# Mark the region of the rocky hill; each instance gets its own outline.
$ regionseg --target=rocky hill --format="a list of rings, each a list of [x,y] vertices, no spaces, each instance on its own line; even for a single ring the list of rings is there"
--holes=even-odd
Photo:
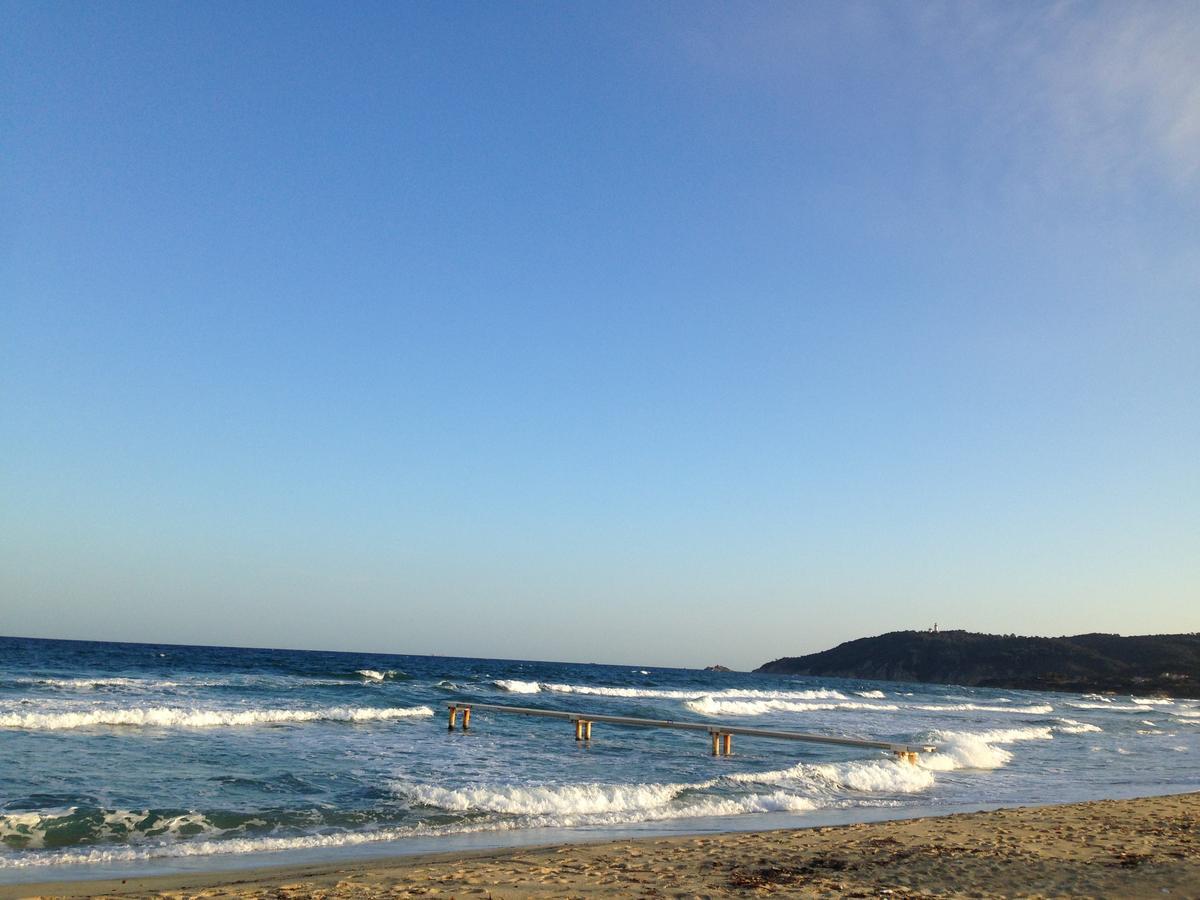
[[[1200,697],[1200,633],[1165,635],[1124,636],[1098,633],[1056,638],[993,635],[956,631],[931,632],[901,631],[851,641],[820,653],[774,660],[755,670],[764,673],[827,676],[1039,690],[1157,694],[1182,697]]]

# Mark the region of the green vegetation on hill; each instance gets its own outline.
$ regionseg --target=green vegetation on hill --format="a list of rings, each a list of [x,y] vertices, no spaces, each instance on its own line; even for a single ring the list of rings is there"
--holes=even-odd
[[[992,635],[957,631],[930,632],[902,631],[851,641],[820,653],[774,660],[755,670],[764,673],[826,676],[1040,690],[1157,694],[1200,698],[1200,633],[1166,635],[1124,636],[1098,633],[1054,638]]]

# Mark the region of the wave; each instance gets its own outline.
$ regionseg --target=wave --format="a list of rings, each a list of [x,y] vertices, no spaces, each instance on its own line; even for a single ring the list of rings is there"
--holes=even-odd
[[[111,688],[147,691],[212,687],[234,687],[264,685],[275,687],[288,687],[308,684],[339,685],[375,684],[395,680],[408,680],[410,676],[398,670],[381,671],[369,669],[360,669],[352,671],[329,672],[323,675],[262,673],[234,673],[218,677],[193,677],[183,676],[171,679],[116,676],[106,677],[20,677],[0,680],[0,687],[22,686],[51,688],[70,691],[84,691]]]
[[[538,682],[530,682],[508,679],[501,679],[493,682],[493,685],[501,690],[512,693],[531,694],[540,692],[541,688]]]
[[[269,828],[268,823],[248,815],[233,821],[219,819],[226,829],[195,811],[88,811],[89,846],[43,849],[46,834],[62,825],[63,811],[0,813],[0,843],[17,851],[0,855],[0,868],[74,864],[95,864],[148,859],[341,847],[420,836],[534,828],[629,825],[649,821],[732,816],[773,812],[801,813],[830,806],[895,805],[887,796],[918,793],[932,788],[938,771],[962,768],[993,769],[1008,763],[1012,754],[1002,746],[1020,741],[1051,738],[1050,727],[970,732],[934,731],[931,738],[941,745],[937,754],[923,755],[918,766],[886,758],[821,764],[800,764],[778,771],[730,773],[695,783],[562,784],[558,785],[472,784],[454,787],[403,782],[389,784],[393,793],[414,806],[436,811],[440,821],[399,826],[383,823],[359,830],[310,832],[295,835],[248,833]],[[371,710],[375,713],[431,714],[422,710]],[[878,799],[846,799],[846,793],[884,795]],[[329,715],[326,711],[261,711]]]
[[[950,712],[979,711],[1031,715],[1044,715],[1054,711],[1050,705],[1014,706],[995,707],[976,704],[915,704],[873,703],[849,700],[809,703],[774,699],[764,700],[720,699],[712,694],[685,701],[685,706],[692,711],[708,716],[728,715],[747,716],[761,715],[773,712],[807,712],[845,710],[888,711],[910,710],[933,712]]]
[[[835,789],[847,788],[857,792],[914,793],[926,790],[935,783],[935,776],[931,770],[894,760],[871,760],[824,764],[801,763],[786,769],[752,773],[737,773],[725,777],[729,780],[740,783],[761,784],[800,783]]]
[[[702,790],[717,784],[714,780],[695,784],[652,783],[646,784],[579,784],[527,786],[510,785],[461,787],[452,789],[433,785],[417,785],[397,790],[414,803],[456,812],[479,811],[516,815],[587,815],[646,810],[667,805],[686,790]]]
[[[849,701],[833,703],[808,703],[783,700],[718,700],[711,696],[705,696],[698,699],[684,702],[687,708],[706,716],[729,715],[753,716],[776,711],[807,712],[812,711],[847,710],[875,710],[892,711],[899,710],[900,706],[889,704],[878,704]]]
[[[882,761],[858,762],[816,765],[811,767],[816,774],[837,786],[863,792],[915,793],[926,790],[934,784],[935,779],[932,771],[922,767],[896,761]]]
[[[921,754],[917,765],[937,771],[947,771],[959,769],[995,769],[1006,765],[1012,758],[1012,753],[1000,745],[1031,740],[1050,740],[1054,737],[1049,726],[1017,729],[1000,729],[981,732],[968,732],[939,730],[931,733],[930,741],[938,745],[938,750],[931,754]]]
[[[168,841],[160,837],[135,844],[50,850],[20,851],[14,854],[0,853],[0,869],[71,865],[95,865],[163,858],[174,858],[230,854],[243,854],[346,847],[418,837],[537,828],[571,827],[578,825],[616,826],[654,820],[727,816],[773,812],[805,812],[818,808],[817,801],[781,791],[732,797],[687,797],[690,785],[677,785],[678,793],[657,794],[652,790],[643,793],[642,806],[632,797],[621,807],[605,812],[573,812],[569,810],[542,814],[523,814],[443,824],[420,824],[328,833],[262,837],[226,836],[197,814],[187,814],[190,823],[203,829],[204,838],[178,839],[174,836],[183,830],[184,816]],[[457,804],[452,790],[439,797],[446,803]],[[512,794],[512,806],[521,806],[516,793]],[[503,797],[503,789],[495,789],[495,796]],[[553,800],[544,805],[554,807]],[[512,788],[514,792],[528,789]]]
[[[509,785],[478,785],[450,788],[431,785],[396,785],[397,792],[414,803],[458,813],[479,812],[535,818],[540,826],[614,825],[653,820],[736,815],[777,811],[796,812],[811,811],[819,806],[814,799],[782,791],[726,796],[698,795],[694,793],[713,787],[719,779],[699,783],[581,784],[527,786]]]
[[[1054,727],[1054,730],[1062,733],[1073,734],[1101,732],[1103,729],[1093,724],[1080,722],[1069,718],[1061,718],[1057,720],[1060,724]]]
[[[0,813],[0,846],[24,851],[44,849],[47,836],[72,831],[83,833],[88,841],[112,841],[132,837],[169,837],[180,839],[200,834],[214,834],[241,829],[222,829],[215,826],[201,813],[183,810],[108,810],[96,808],[69,807],[63,809]]]
[[[41,686],[73,690],[86,690],[107,687],[126,687],[144,689],[152,689],[173,688],[182,686],[181,682],[169,680],[159,680],[125,677],[19,677],[6,680],[0,684],[7,684],[31,686]]]
[[[16,713],[0,714],[0,727],[28,730],[58,730],[102,726],[164,727],[218,727],[322,721],[360,722],[403,718],[433,716],[433,710],[426,706],[416,707],[330,707],[314,709],[268,709],[228,710],[192,708],[155,707],[137,708],[100,708],[84,712]]]
[[[1053,712],[1053,706],[1046,704],[1041,704],[1026,706],[994,706],[969,703],[960,703],[958,704],[921,704],[908,706],[905,708],[917,710],[940,712],[973,711],[1016,714],[1037,715],[1043,715]]]
[[[884,699],[886,695],[882,690],[868,690],[866,691],[856,691],[855,694],[861,697],[871,699]]]
[[[1122,704],[1118,704],[1110,700],[1104,700],[1103,702],[1097,703],[1088,703],[1072,702],[1068,705],[1078,709],[1102,709],[1108,711],[1139,712],[1148,712],[1152,711],[1152,706],[1144,703],[1139,703],[1134,705]]]
[[[703,697],[753,699],[796,700],[845,700],[849,698],[837,690],[821,689],[794,691],[776,691],[745,689],[728,689],[716,691],[703,689],[685,690],[563,684],[505,679],[492,681],[494,687],[510,693],[532,694],[541,692],[615,697],[635,699],[665,699],[696,700]]]

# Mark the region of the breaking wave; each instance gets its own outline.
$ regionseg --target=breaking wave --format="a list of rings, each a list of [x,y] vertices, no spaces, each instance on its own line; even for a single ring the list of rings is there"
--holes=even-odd
[[[182,686],[181,682],[170,680],[157,680],[140,678],[124,677],[23,677],[6,680],[0,684],[49,687],[68,690],[89,690],[97,688],[113,687],[145,689],[155,689],[172,688]],[[200,682],[202,686],[212,682]]]
[[[958,769],[995,769],[1006,765],[1012,758],[1012,753],[1001,746],[1027,740],[1051,740],[1053,736],[1051,727],[1031,727],[1018,729],[999,729],[982,732],[938,731],[931,732],[931,740],[939,745],[936,753],[920,755],[918,765],[936,771],[946,771]]]
[[[322,721],[360,722],[403,718],[433,716],[433,710],[426,706],[404,708],[350,707],[331,707],[315,709],[263,709],[231,710],[163,707],[131,708],[102,708],[79,712],[14,713],[0,714],[0,727],[29,730],[57,730],[103,726],[159,727],[182,727],[197,728]]]
[[[567,827],[581,825],[614,825],[665,819],[737,815],[768,812],[801,812],[816,809],[819,804],[814,799],[782,791],[724,796],[702,795],[697,793],[717,785],[718,778],[710,781],[691,784],[575,784],[529,786],[507,785],[478,785],[450,788],[431,785],[397,785],[394,790],[414,803],[458,813],[479,812],[534,818],[534,827]]]
[[[929,704],[913,705],[905,708],[926,711],[939,712],[972,711],[1016,714],[1039,715],[1050,714],[1053,710],[1053,706],[1042,704],[1026,706],[993,706],[970,703],[961,703],[959,704]]]
[[[536,682],[530,682],[506,679],[493,681],[493,685],[501,690],[512,693],[533,694],[541,691],[540,685]]]
[[[807,712],[812,711],[847,710],[897,710],[901,707],[890,704],[878,704],[849,701],[830,703],[809,703],[784,700],[720,700],[709,695],[685,702],[686,707],[698,713],[709,716],[726,715],[753,716],[776,711]]]
[[[109,810],[97,808],[68,807],[63,809],[0,813],[0,847],[27,850],[38,850],[63,839],[66,834],[85,835],[88,841],[101,842],[150,837],[182,839],[204,833],[212,834],[240,829],[222,829],[215,826],[201,813],[183,810]],[[0,868],[5,864],[0,857]]]
[[[961,712],[978,711],[1025,715],[1044,715],[1054,711],[1050,705],[1012,706],[995,707],[975,704],[910,704],[878,703],[849,700],[838,700],[834,702],[807,702],[778,699],[725,699],[729,694],[705,695],[685,702],[685,706],[695,712],[708,716],[728,715],[745,716],[761,715],[773,712],[809,712],[843,710],[889,711],[910,710],[929,712]]]
[[[726,777],[733,782],[753,784],[801,783],[811,785],[826,793],[831,789],[847,789],[859,792],[884,793],[914,793],[926,790],[934,784],[935,776],[931,770],[894,760],[876,760],[823,764],[801,763],[786,769],[752,773],[738,773]]]
[[[790,700],[845,700],[849,698],[837,690],[822,689],[795,691],[777,691],[746,689],[731,689],[716,691],[700,689],[690,690],[578,685],[501,679],[492,682],[493,686],[503,691],[522,694],[549,693],[616,697],[636,699],[668,699],[695,700],[703,697]]]

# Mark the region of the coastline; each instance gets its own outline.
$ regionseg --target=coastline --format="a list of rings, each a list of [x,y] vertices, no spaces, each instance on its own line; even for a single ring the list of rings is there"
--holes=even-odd
[[[582,896],[740,896],[750,893],[796,895],[860,894],[1010,896],[1015,894],[1130,897],[1195,896],[1200,884],[1200,792],[1130,799],[1012,808],[868,823],[756,832],[729,832],[703,836],[627,838],[595,842],[407,856],[90,881],[48,882],[0,886],[0,897],[150,896],[370,898],[384,896],[440,896],[545,897]]]

